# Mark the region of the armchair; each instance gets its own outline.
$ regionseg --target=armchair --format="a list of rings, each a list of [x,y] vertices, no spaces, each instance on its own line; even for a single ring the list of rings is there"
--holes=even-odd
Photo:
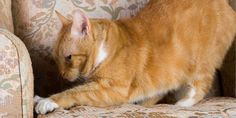
[[[58,92],[71,85],[60,79],[57,73],[57,69],[51,55],[52,48],[61,26],[57,17],[54,11],[57,10],[70,19],[72,11],[76,9],[81,9],[92,18],[102,18],[117,19],[127,17],[131,17],[146,4],[148,0],[93,0],[0,0],[0,85],[0,117],[8,117],[13,118],[18,117],[29,118],[33,117],[33,96],[34,92],[38,95],[46,97],[53,93]],[[56,118],[91,117],[228,117],[236,117],[236,98],[223,98],[209,98],[190,108],[184,108],[171,105],[164,105],[162,104],[151,107],[144,107],[130,104],[105,108],[98,108],[86,106],[79,106],[68,110],[58,109],[56,111],[46,115],[40,115],[39,118]],[[236,96],[235,73],[231,73],[236,70],[233,65],[235,62],[235,49],[234,45],[228,55],[224,65],[218,75],[217,74],[215,85],[209,96],[222,96],[222,95],[234,97]],[[236,7],[236,1],[230,0],[232,6]],[[34,70],[34,78],[33,76],[32,67]],[[233,85],[228,88],[227,85]]]

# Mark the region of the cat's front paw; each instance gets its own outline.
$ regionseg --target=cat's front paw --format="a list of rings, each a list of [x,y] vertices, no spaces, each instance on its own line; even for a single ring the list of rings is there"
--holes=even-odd
[[[58,104],[57,104],[52,100],[48,98],[44,98],[40,99],[38,102],[37,100],[37,104],[35,108],[36,113],[41,114],[45,114],[54,110],[59,107]]]
[[[176,103],[177,106],[186,107],[190,107],[194,105],[195,103],[196,102],[192,99],[188,99],[184,100],[181,100]]]

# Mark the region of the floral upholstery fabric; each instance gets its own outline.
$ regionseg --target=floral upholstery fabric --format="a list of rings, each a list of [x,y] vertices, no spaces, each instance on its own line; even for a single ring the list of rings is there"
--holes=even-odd
[[[12,13],[11,8],[11,0],[0,0],[0,17],[1,15],[0,22],[0,28],[3,28],[8,30],[12,32],[12,34],[14,30],[13,29]]]
[[[55,112],[44,115],[38,116],[38,118],[92,118],[235,118],[236,116],[236,99],[234,98],[210,98],[212,99],[207,99],[201,102],[195,106],[193,107],[188,108],[180,107],[172,105],[162,104],[151,107],[146,107],[134,105],[128,105],[130,104],[125,105],[112,107],[104,108],[99,108],[84,106],[80,106],[73,108],[69,110],[57,109]]]
[[[43,96],[47,96],[49,91],[58,91],[57,87],[61,87],[60,79],[58,79],[57,70],[51,56],[52,48],[57,38],[60,27],[60,22],[55,13],[55,9],[60,12],[67,17],[71,19],[71,14],[73,10],[80,9],[84,11],[90,18],[102,18],[115,19],[134,16],[133,15],[146,4],[148,0],[87,0],[14,0],[13,4],[13,8],[15,31],[16,35],[20,37],[26,45],[30,53],[33,65],[36,85],[35,90],[36,94]]]
[[[21,40],[14,36],[13,34],[6,30],[0,29],[0,117],[17,118],[22,117],[27,118],[31,118],[33,114],[33,79],[31,63],[28,52]]]

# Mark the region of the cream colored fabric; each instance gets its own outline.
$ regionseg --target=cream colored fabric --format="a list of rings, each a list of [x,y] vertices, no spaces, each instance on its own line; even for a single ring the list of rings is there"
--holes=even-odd
[[[0,29],[0,117],[16,118],[23,117],[25,118],[29,118],[33,117],[33,79],[31,62],[29,56],[28,52],[21,40],[8,31],[6,30]]]
[[[180,107],[172,105],[168,105],[162,104],[151,107],[145,107],[134,105],[128,105],[117,106],[105,108],[98,108],[85,106],[81,106],[73,108],[69,110],[57,109],[55,112],[44,115],[39,116],[38,118],[92,118],[236,118],[236,99],[234,98],[214,98],[210,99],[207,99],[203,101],[197,105],[193,107],[188,108]]]
[[[12,33],[14,32],[13,27],[12,15],[11,6],[11,0],[0,0],[0,17],[1,15],[0,22],[0,28],[3,28],[8,30],[12,32]]]
[[[18,58],[17,51],[13,44],[12,43],[5,35],[1,34],[0,35],[0,112],[0,116],[15,117],[16,117],[22,113],[21,102],[21,92],[20,87],[21,89],[20,82],[20,76]]]

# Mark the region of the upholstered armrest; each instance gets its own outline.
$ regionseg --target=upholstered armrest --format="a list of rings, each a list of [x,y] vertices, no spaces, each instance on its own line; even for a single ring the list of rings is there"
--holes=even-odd
[[[8,31],[0,28],[0,117],[11,117],[15,118],[26,117],[30,118],[33,117],[33,76],[32,72],[31,61],[27,50],[25,46],[21,41],[21,40],[14,35]]]

